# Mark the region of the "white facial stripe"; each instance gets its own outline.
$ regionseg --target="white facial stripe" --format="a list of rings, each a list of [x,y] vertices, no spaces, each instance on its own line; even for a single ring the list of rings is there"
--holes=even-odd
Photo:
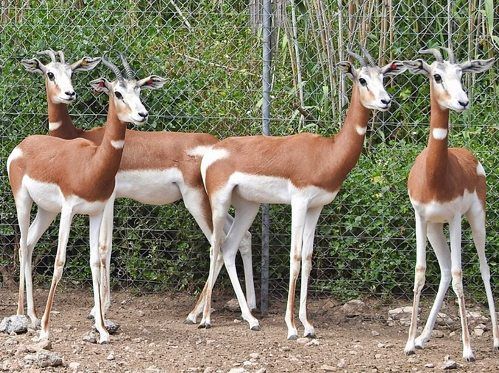
[[[476,168],[476,171],[478,176],[482,176],[486,177],[486,174],[484,169],[481,163],[479,161]]]
[[[356,132],[360,135],[362,136],[365,135],[366,131],[367,131],[367,127],[363,127],[358,125],[356,127]]]
[[[62,124],[62,121],[57,121],[59,122],[49,122],[49,129],[50,131],[54,131],[58,129]]]
[[[434,139],[438,140],[442,140],[446,138],[447,136],[448,130],[443,128],[434,128],[432,131],[432,135]]]
[[[111,140],[111,145],[116,149],[122,149],[124,147],[125,141],[123,140]]]

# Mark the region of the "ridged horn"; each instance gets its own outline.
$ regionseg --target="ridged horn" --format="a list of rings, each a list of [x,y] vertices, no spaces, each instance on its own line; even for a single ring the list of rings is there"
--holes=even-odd
[[[120,57],[124,68],[127,79],[134,79],[135,74],[134,73],[126,59],[123,54],[120,53]]]
[[[419,53],[424,54],[432,54],[438,62],[443,62],[443,58],[440,51],[438,49],[434,48],[431,48],[427,49],[421,49],[420,48]]]
[[[51,58],[52,62],[57,62],[55,52],[51,49],[46,49],[48,50],[44,50],[36,53],[39,55],[47,55]]]
[[[347,53],[351,56],[353,57],[360,62],[362,66],[367,66],[366,60],[361,56],[359,54],[355,53],[349,49],[347,49]]]
[[[118,80],[122,82],[124,79],[122,74],[119,68],[115,65],[109,61],[107,59],[104,55],[101,60],[104,65],[111,69],[115,74]]]

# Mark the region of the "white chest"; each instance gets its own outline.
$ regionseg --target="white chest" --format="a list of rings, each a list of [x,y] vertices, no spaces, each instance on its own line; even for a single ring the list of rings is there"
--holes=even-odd
[[[159,205],[172,203],[182,198],[179,187],[183,182],[183,177],[181,171],[177,168],[171,168],[163,170],[142,170],[120,171],[117,173],[115,190],[117,198],[129,198],[147,204]]]

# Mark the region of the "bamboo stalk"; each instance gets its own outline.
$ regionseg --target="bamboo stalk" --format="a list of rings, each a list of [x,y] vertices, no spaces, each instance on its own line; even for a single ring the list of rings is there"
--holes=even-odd
[[[297,90],[298,97],[300,101],[300,106],[304,108],[304,100],[303,85],[301,68],[300,59],[300,54],[299,49],[297,27],[296,12],[294,0],[290,0],[291,10],[292,32],[293,47],[295,56],[296,68]],[[300,112],[300,118],[298,130],[300,132],[303,126],[305,120],[305,116]]]

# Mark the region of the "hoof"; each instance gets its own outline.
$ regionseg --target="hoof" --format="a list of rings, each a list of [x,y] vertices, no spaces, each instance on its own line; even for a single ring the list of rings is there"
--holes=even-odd
[[[211,328],[211,324],[209,323],[202,323],[198,325],[198,329],[209,329]]]
[[[298,335],[294,334],[287,337],[289,338],[286,339],[291,340],[296,340],[298,339]]]
[[[307,338],[316,339],[317,337],[315,333],[307,333],[309,334],[305,334],[304,337]]]
[[[404,352],[407,356],[413,355],[415,354],[415,350],[413,349],[405,349]]]
[[[472,353],[471,355],[464,357],[463,357],[465,361],[469,362],[473,362],[475,361],[475,357]]]
[[[105,344],[109,344],[109,339],[102,339],[104,340],[100,340],[99,343],[99,344],[103,345]]]
[[[183,322],[184,324],[191,325],[195,324],[195,322],[188,318],[186,318]]]
[[[250,329],[250,330],[255,331],[260,331],[261,329],[259,325],[254,325],[256,326],[252,326]]]
[[[93,314],[89,313],[91,314],[88,314],[86,318],[89,320],[94,320],[94,318]]]

